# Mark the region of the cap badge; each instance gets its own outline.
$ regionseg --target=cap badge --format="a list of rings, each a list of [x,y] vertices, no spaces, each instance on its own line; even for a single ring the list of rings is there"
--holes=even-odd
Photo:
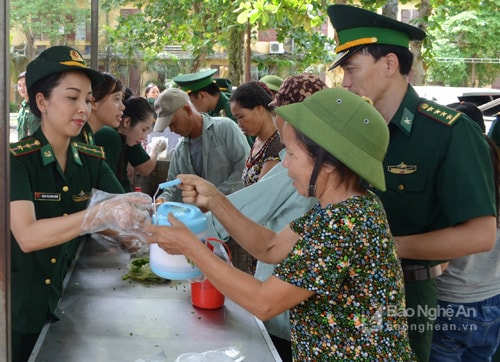
[[[70,51],[70,56],[73,61],[76,61],[83,62],[83,60],[79,53],[77,51],[73,50]]]

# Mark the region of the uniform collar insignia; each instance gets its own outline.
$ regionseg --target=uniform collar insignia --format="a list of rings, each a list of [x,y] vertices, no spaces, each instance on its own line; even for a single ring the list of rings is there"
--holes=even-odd
[[[400,122],[400,127],[406,131],[406,132],[410,133],[412,129],[414,117],[414,113],[409,110],[408,108],[404,108],[404,109]]]
[[[417,171],[417,166],[415,165],[408,165],[403,162],[399,163],[401,164],[395,165],[389,165],[387,169],[389,173],[395,174],[406,175],[411,174]]]
[[[74,161],[79,165],[81,166],[83,165],[79,154],[78,148],[77,148],[75,143],[73,141],[71,144],[71,150],[73,157]]]
[[[49,164],[53,162],[55,162],[55,157],[51,146],[49,145],[51,144],[47,144],[43,146],[41,150],[42,152],[42,157],[44,166]]]

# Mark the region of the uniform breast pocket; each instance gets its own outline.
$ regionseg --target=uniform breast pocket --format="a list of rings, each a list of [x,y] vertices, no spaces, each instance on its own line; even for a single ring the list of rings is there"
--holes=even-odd
[[[421,173],[407,174],[386,174],[386,188],[394,192],[403,193],[413,193],[417,194],[422,192],[427,186],[427,177],[425,173],[419,172]]]

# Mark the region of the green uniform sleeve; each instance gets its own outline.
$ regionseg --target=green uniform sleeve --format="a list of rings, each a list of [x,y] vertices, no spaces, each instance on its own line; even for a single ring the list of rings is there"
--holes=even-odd
[[[120,134],[114,129],[110,127],[106,126],[96,132],[94,136],[95,144],[103,147],[106,155],[106,161],[109,166],[114,173],[116,173],[117,167],[122,146],[122,142]]]
[[[472,127],[473,123],[463,120],[454,126],[455,128],[449,140],[448,153],[441,167],[441,180],[436,186],[438,190],[438,196],[441,200],[441,205],[445,205],[447,213],[453,225],[478,217],[496,214],[493,173],[488,145],[485,138],[476,127]]]
[[[130,164],[134,167],[135,167],[142,164],[142,163],[147,162],[150,158],[150,157],[144,149],[141,144],[137,144],[131,147],[127,147],[127,159]]]

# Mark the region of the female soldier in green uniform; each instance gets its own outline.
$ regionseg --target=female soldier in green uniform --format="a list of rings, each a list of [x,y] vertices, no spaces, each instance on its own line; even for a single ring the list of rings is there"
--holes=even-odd
[[[87,68],[78,50],[63,46],[56,46],[46,50],[28,65],[26,78],[31,111],[41,119],[41,126],[32,136],[10,145],[11,181],[10,215],[11,225],[12,354],[14,362],[27,360],[44,323],[54,312],[62,291],[62,283],[74,253],[72,249],[83,234],[103,230],[119,220],[121,227],[134,226],[133,219],[141,216],[131,202],[144,202],[135,194],[112,199],[85,210],[92,188],[100,189],[112,193],[123,193],[123,189],[104,160],[102,148],[81,143],[72,138],[78,135],[90,114],[91,86],[102,80],[101,73]],[[118,206],[126,212],[119,217],[112,209]]]

